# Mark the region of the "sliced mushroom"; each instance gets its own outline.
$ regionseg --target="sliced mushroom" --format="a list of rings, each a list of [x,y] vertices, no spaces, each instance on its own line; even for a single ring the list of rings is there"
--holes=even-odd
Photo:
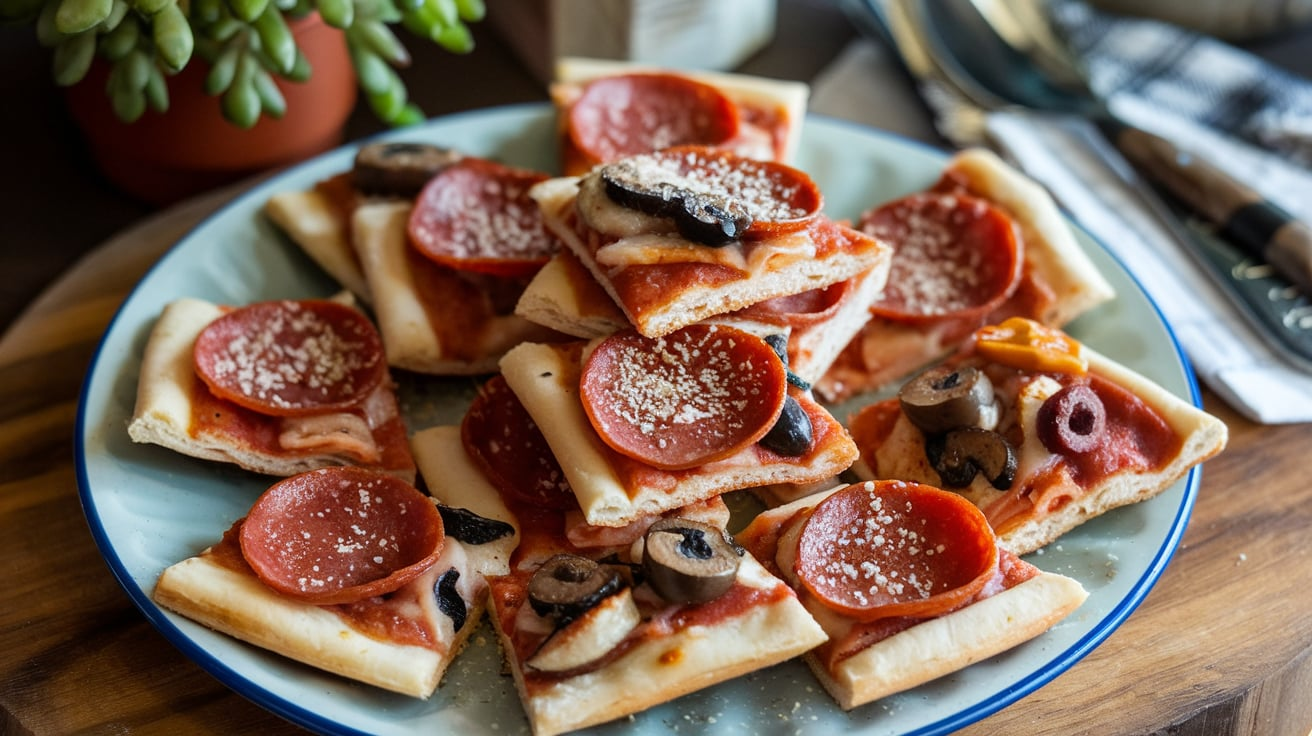
[[[640,612],[628,587],[603,599],[577,618],[553,632],[526,662],[526,666],[540,671],[561,672],[577,669],[601,658],[618,646],[641,621]]]
[[[548,559],[531,577],[528,587],[529,602],[535,612],[540,616],[564,622],[578,617],[621,588],[620,576],[616,571],[593,560],[573,554],[558,554]]]
[[[1016,451],[1004,437],[996,432],[975,427],[967,427],[953,430],[940,435],[932,435],[926,439],[925,451],[930,463],[939,474],[945,488],[962,488],[970,485],[977,474],[981,474],[995,489],[1004,490],[1010,488],[1015,478],[1018,462]]]
[[[352,173],[352,184],[366,194],[389,195],[403,197],[415,197],[432,177],[461,158],[458,152],[428,144],[409,142],[370,143],[360,148],[355,158]]]
[[[936,434],[963,427],[976,427],[989,430],[996,428],[999,412],[992,383],[986,374],[970,366],[953,367],[941,365],[925,370],[903,386],[898,395],[901,408],[907,419],[927,434]]]
[[[1096,392],[1087,384],[1079,383],[1067,386],[1053,394],[1041,405],[1036,416],[1036,431],[1045,448],[1052,452],[1062,454],[1081,454],[1089,452],[1100,446],[1106,430],[1106,409]]]
[[[729,590],[736,578],[741,553],[728,539],[724,531],[711,525],[686,519],[664,518],[652,524],[645,536],[643,566],[647,581],[662,598],[672,602],[702,602],[715,599]]]
[[[446,534],[466,544],[477,545],[485,544],[514,534],[514,527],[506,522],[481,516],[467,509],[438,504],[438,508]]]
[[[800,457],[810,448],[813,438],[813,429],[810,418],[797,400],[787,394],[780,414],[774,425],[758,442],[763,447],[785,457]]]

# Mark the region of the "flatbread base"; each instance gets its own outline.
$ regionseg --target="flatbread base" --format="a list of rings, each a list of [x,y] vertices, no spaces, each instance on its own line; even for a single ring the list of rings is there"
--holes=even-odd
[[[332,453],[276,452],[255,446],[241,435],[218,425],[193,430],[194,405],[191,392],[198,381],[194,371],[192,354],[196,338],[209,323],[224,313],[219,306],[198,299],[184,298],[166,305],[150,334],[139,373],[136,403],[127,432],[134,442],[158,445],[188,456],[206,460],[231,463],[253,472],[283,477],[327,466],[356,464],[352,458]],[[394,436],[404,438],[404,428],[389,387],[380,387],[394,406]],[[410,482],[414,481],[414,466],[408,463],[403,467],[383,468]],[[246,411],[232,404],[231,411]],[[382,436],[375,427],[375,441]]]
[[[321,607],[286,598],[268,589],[251,573],[240,572],[218,562],[212,554],[203,553],[167,567],[158,580],[151,598],[160,606],[229,636],[316,668],[394,692],[419,698],[430,697],[448,666],[476,628],[486,606],[485,584],[478,576],[464,575],[457,587],[466,603],[467,619],[460,631],[452,631],[451,621],[436,611],[435,602],[424,608],[440,638],[437,648],[383,641],[354,629],[328,607]],[[441,558],[432,569],[410,584],[430,597],[438,576],[465,557],[460,543],[449,540]]]
[[[1080,606],[1088,595],[1079,582],[1065,576],[1045,572],[1014,587],[954,612],[916,625],[892,636],[844,660],[831,672],[814,655],[808,654],[804,659],[819,681],[843,709],[847,710],[920,685],[1012,648],[1045,632]]]
[[[590,525],[621,527],[643,516],[659,514],[733,490],[778,483],[805,483],[830,478],[845,469],[857,458],[856,448],[846,430],[806,395],[797,396],[798,401],[815,408],[826,425],[815,428],[816,442],[805,456],[764,463],[751,446],[730,457],[690,470],[665,473],[662,487],[629,487],[610,458],[615,456],[591,426],[578,395],[581,347],[526,343],[511,350],[501,362],[502,374],[527,411],[534,417],[573,488]],[[812,415],[813,427],[818,416]]]
[[[534,736],[549,736],[606,722],[664,703],[680,696],[792,658],[824,642],[826,636],[794,596],[789,595],[774,602],[753,607],[714,626],[688,628],[640,644],[600,669],[563,679],[547,687],[527,687],[522,663],[517,661],[507,633],[496,627]],[[764,589],[782,584],[748,555],[741,562],[739,582]],[[491,614],[499,619],[496,600]]]

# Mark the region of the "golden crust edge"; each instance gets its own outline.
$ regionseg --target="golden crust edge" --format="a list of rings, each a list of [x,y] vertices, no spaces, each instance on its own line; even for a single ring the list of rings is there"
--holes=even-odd
[[[158,580],[151,597],[158,605],[221,633],[321,670],[412,697],[427,698],[432,694],[447,666],[467,641],[485,607],[485,598],[474,602],[465,625],[457,635],[445,657],[426,647],[386,643],[354,631],[333,613],[319,607],[286,599],[264,588],[255,578],[237,573],[202,555],[188,558],[165,569]]]
[[[1043,634],[1072,613],[1086,600],[1088,593],[1077,580],[1055,573],[1043,573],[1009,589],[946,615],[921,623],[873,645],[845,660],[831,673],[813,655],[803,657],[813,673],[842,709],[847,710],[928,682],[1010,649]]]

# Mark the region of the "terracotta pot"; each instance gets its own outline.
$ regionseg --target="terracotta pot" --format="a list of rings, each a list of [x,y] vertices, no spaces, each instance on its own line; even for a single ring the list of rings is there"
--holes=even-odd
[[[149,109],[135,123],[124,123],[114,115],[105,91],[109,66],[97,62],[83,81],[67,90],[69,110],[84,133],[91,152],[104,175],[128,194],[156,204],[168,204],[220,185],[316,155],[341,143],[344,127],[358,97],[357,83],[342,33],[312,14],[291,24],[292,30],[313,71],[304,84],[276,80],[286,100],[286,114],[279,121],[264,117],[251,129],[239,129],[222,118],[219,98],[205,95],[202,87],[209,65],[197,57],[181,72],[167,79],[170,107],[163,115]]]

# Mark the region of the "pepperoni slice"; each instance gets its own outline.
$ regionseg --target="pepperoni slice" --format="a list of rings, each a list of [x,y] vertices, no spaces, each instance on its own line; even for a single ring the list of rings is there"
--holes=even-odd
[[[241,526],[239,539],[242,553],[260,580],[279,593],[318,605],[349,603],[395,591],[424,572],[436,562],[444,545],[445,534],[441,516],[431,499],[406,482],[388,474],[347,465],[311,471],[276,482],[255,503]]]
[[[860,220],[859,229],[891,244],[894,250],[887,283],[881,298],[872,306],[872,313],[896,320],[914,322],[933,320],[945,317],[980,318],[995,309],[1016,290],[1022,272],[1018,231],[1009,215],[984,200],[962,194],[918,193],[870,210]]]
[[[761,237],[798,231],[814,221],[823,204],[823,198],[817,185],[805,172],[781,163],[745,158],[729,151],[701,146],[681,146],[656,152],[632,156],[607,165],[601,169],[610,196],[622,205],[656,215],[705,224],[708,219],[732,218],[735,238]]]
[[[566,510],[578,508],[578,502],[554,455],[537,425],[502,376],[496,375],[482,385],[462,421],[461,431],[464,448],[504,497],[535,508]]]
[[[360,311],[338,303],[320,300],[262,302],[232,310],[210,323],[199,335],[193,349],[193,364],[198,375],[216,396],[266,415],[293,416],[342,410],[360,404],[382,381],[387,371],[381,341],[375,328]]]
[[[431,179],[418,196],[408,222],[410,240],[420,252],[437,263],[455,269],[512,277],[533,275],[558,249],[558,240],[545,228],[539,207],[527,194],[533,185],[548,178],[545,173],[508,167],[485,159],[467,157],[449,166]]]
[[[579,391],[587,417],[604,442],[615,451],[661,469],[685,469],[724,458],[760,440],[780,416],[786,393],[786,369],[772,348],[762,339],[736,328],[698,323],[660,338],[647,338],[630,331],[616,334],[600,342],[584,364]]]
[[[776,325],[783,325],[799,328],[817,324],[833,317],[841,304],[852,291],[856,280],[848,279],[821,289],[815,289],[797,294],[772,298],[752,305],[736,312],[736,316]]]
[[[720,145],[738,136],[740,124],[738,107],[716,88],[681,76],[665,74],[633,74],[601,78],[588,83],[567,114],[570,140],[579,151],[596,162],[609,162],[627,156],[685,144]]]
[[[995,537],[981,511],[961,496],[929,486],[897,481],[874,481],[848,487],[828,497],[813,509],[798,536],[795,570],[804,587],[826,606],[862,622],[893,616],[927,617],[950,611],[970,601],[996,573],[998,555]]]

